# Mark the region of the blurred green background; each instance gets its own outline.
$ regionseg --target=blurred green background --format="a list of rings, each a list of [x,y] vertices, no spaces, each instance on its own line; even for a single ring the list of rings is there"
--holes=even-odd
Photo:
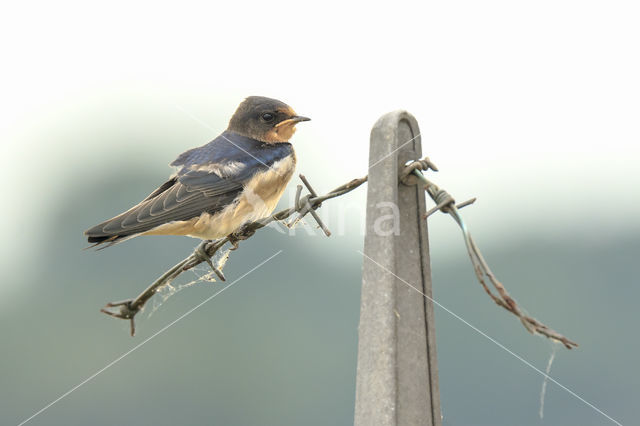
[[[29,424],[108,425],[123,421],[134,424],[299,425],[351,424],[353,417],[360,287],[362,236],[360,231],[366,186],[358,191],[325,204],[322,212],[335,234],[328,239],[312,228],[298,228],[294,237],[266,228],[233,253],[224,272],[231,281],[279,250],[283,253],[32,420]],[[152,105],[131,107],[131,99],[124,97],[105,106],[106,98],[42,131],[49,142],[77,149],[55,175],[37,177],[45,202],[36,202],[29,221],[20,222],[22,238],[5,245],[1,332],[2,342],[0,405],[4,425],[20,422],[221,288],[221,283],[199,283],[172,296],[150,316],[153,301],[139,317],[136,338],[128,336],[128,324],[97,312],[107,302],[135,296],[158,275],[191,251],[197,240],[178,237],[149,237],[136,239],[99,252],[84,251],[83,229],[132,205],[165,179],[169,169],[163,166],[184,148],[206,141],[211,130],[173,112],[161,113]],[[594,223],[589,233],[546,231],[526,221],[492,230],[480,221],[487,206],[480,191],[478,205],[462,210],[495,273],[530,313],[579,342],[581,348],[569,352],[560,347],[551,374],[559,381],[623,422],[632,420],[640,376],[634,362],[639,346],[635,333],[640,247],[638,232],[614,234]],[[537,418],[541,376],[445,312],[436,307],[438,350],[443,413],[446,425],[605,424],[605,419],[552,383],[547,390],[545,422]],[[435,215],[430,224],[435,299],[543,370],[553,346],[546,339],[530,336],[515,319],[492,304],[476,282],[457,228],[446,216]],[[364,172],[329,177],[323,164],[308,168],[314,149],[302,126],[296,138],[302,169],[321,192]],[[92,159],[93,146],[111,147],[111,152]],[[156,146],[152,152],[119,141],[123,140]],[[339,205],[348,207],[347,224],[341,224]],[[205,106],[195,106],[193,115],[206,114]],[[177,284],[197,278],[189,272]],[[285,208],[291,194],[280,202]]]
[[[207,142],[220,133],[242,97],[257,94],[279,98],[314,120],[300,125],[294,140],[299,159],[298,168],[322,192],[367,173],[369,129],[381,114],[401,107],[415,114],[422,128],[423,150],[442,170],[432,178],[461,201],[477,195],[478,203],[461,211],[491,267],[517,301],[535,317],[580,343],[575,351],[559,348],[550,375],[624,425],[637,424],[640,376],[637,364],[640,237],[639,113],[640,107],[639,6],[634,2],[512,1],[404,2],[369,4],[326,2],[316,5],[289,1],[272,7],[256,2],[189,2],[179,5],[115,1],[98,10],[91,2],[56,1],[0,5],[0,45],[4,58],[0,85],[0,157],[3,161],[0,260],[4,277],[0,281],[0,424],[17,425],[222,288],[221,283],[200,283],[173,295],[150,316],[153,301],[139,317],[137,337],[130,338],[127,323],[98,313],[105,303],[132,297],[195,247],[197,240],[177,237],[142,237],[99,252],[86,251],[82,230],[135,204],[166,179],[172,170],[165,166],[184,150]],[[277,257],[32,419],[27,425],[347,425],[353,422],[357,344],[365,195],[366,187],[323,205],[321,212],[334,235],[328,239],[312,228],[298,228],[294,236],[266,228],[233,254],[224,271],[230,282],[281,249]],[[444,311],[436,308],[437,345],[444,425],[604,425],[613,423],[553,383],[548,384],[544,420],[537,417],[543,377]],[[459,230],[447,216],[435,215],[429,222],[435,299],[542,370],[553,350],[550,341],[527,334],[519,322],[490,301],[474,278]],[[289,206],[296,187],[292,182],[280,205]],[[176,284],[197,278],[190,272]]]

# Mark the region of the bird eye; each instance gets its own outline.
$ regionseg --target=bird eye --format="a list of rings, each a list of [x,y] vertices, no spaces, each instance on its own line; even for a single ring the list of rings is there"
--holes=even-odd
[[[270,113],[263,113],[261,116],[262,120],[266,121],[264,122],[269,122],[273,120],[274,119],[274,115]]]

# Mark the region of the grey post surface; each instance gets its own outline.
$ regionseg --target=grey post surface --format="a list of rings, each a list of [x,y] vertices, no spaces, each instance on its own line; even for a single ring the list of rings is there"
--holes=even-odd
[[[425,294],[431,296],[431,277],[427,228],[426,221],[420,217],[426,212],[424,190],[418,185],[408,186],[398,182],[398,174],[407,161],[421,158],[421,142],[417,120],[407,112],[399,111],[383,115],[374,126],[371,133],[369,162],[370,166],[368,187],[366,229],[364,253],[380,265],[364,257],[357,368],[355,426],[441,425],[440,403],[437,370],[433,306],[432,302],[383,269],[380,264]],[[389,219],[394,209],[391,203],[399,208],[399,233],[393,232],[393,220]]]

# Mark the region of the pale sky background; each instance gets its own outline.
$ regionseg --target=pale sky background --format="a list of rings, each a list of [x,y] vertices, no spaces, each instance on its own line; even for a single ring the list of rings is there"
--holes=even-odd
[[[423,150],[442,170],[432,178],[461,201],[476,195],[479,203],[462,211],[482,247],[501,246],[514,233],[536,235],[543,230],[600,242],[640,230],[640,172],[638,164],[640,136],[640,4],[632,1],[582,1],[316,2],[124,2],[6,2],[0,8],[0,41],[3,65],[0,69],[0,154],[4,160],[0,220],[4,239],[0,251],[5,265],[55,250],[55,241],[42,248],[39,237],[48,233],[47,209],[75,181],[116,173],[121,166],[145,169],[157,175],[159,184],[171,171],[166,165],[187,148],[204,144],[221,132],[238,103],[249,94],[279,98],[313,121],[301,124],[294,140],[299,159],[299,168],[321,192],[367,173],[369,131],[381,114],[403,108],[415,115],[421,127]],[[430,225],[435,245],[446,252],[461,254],[461,240],[449,219],[437,216]],[[13,280],[0,281],[1,304],[24,303],[34,289]],[[355,222],[363,214],[364,190],[342,198]],[[100,220],[129,207],[119,200]],[[356,247],[362,235],[350,228],[346,233]],[[330,218],[338,214],[327,204]],[[81,223],[78,233],[93,223]]]
[[[296,135],[301,171],[318,170],[331,185],[365,173],[369,129],[380,115],[393,109],[407,109],[419,119],[425,151],[442,169],[437,181],[459,198],[480,197],[476,212],[484,227],[502,228],[506,223],[529,227],[552,226],[584,233],[599,228],[619,232],[635,224],[640,208],[637,198],[640,176],[636,162],[640,132],[637,119],[640,111],[640,72],[638,8],[637,2],[393,2],[360,4],[345,2],[299,3],[185,2],[171,6],[162,2],[114,2],[105,7],[85,2],[21,2],[3,6],[0,19],[3,59],[0,105],[0,136],[5,163],[4,200],[21,209],[2,209],[3,223],[21,222],[24,226],[6,225],[5,235],[22,242],[26,232],[37,230],[36,207],[65,182],[50,178],[74,167],[74,179],[86,172],[109,169],[110,164],[92,160],[116,153],[145,161],[158,170],[185,148],[205,143],[224,127],[230,115],[243,96],[258,94],[280,98],[314,120]],[[99,116],[109,131],[126,119],[131,131],[105,144],[91,137],[96,128],[83,128],[87,117]],[[194,127],[194,134],[151,141],[135,137],[153,126],[171,128],[173,123]],[[84,130],[86,139],[65,141],[47,136],[68,129]],[[213,132],[192,120],[178,106],[214,127]],[[584,220],[585,213],[598,208],[595,218]]]

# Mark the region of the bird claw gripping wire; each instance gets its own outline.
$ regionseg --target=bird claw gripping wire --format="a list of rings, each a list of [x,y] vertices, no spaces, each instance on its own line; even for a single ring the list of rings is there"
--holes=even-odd
[[[222,272],[219,268],[215,267],[211,259],[214,253],[210,255],[206,250],[209,245],[214,242],[211,240],[203,240],[195,249],[193,255],[196,261],[203,261],[207,263],[218,278],[222,281],[226,281],[226,279]],[[237,248],[237,242],[234,246]]]
[[[240,241],[243,241],[248,239],[255,234],[257,229],[252,226],[252,224],[247,224],[243,226],[238,230],[233,233],[226,236],[227,241],[233,246],[229,249],[233,251],[238,249]]]
[[[479,250],[458,210],[475,202],[475,198],[456,205],[453,197],[448,193],[426,178],[421,171],[430,169],[437,172],[437,168],[426,158],[408,164],[400,175],[400,180],[406,184],[415,184],[407,176],[412,175],[423,183],[425,190],[437,205],[424,215],[425,219],[438,210],[451,215],[463,232],[466,247],[477,278],[484,290],[495,303],[518,317],[525,328],[533,334],[543,335],[552,340],[560,342],[569,350],[579,345],[561,334],[551,329],[534,318],[524,313],[513,298],[509,294],[504,286],[493,273]],[[487,279],[493,286],[495,293],[487,284]]]

